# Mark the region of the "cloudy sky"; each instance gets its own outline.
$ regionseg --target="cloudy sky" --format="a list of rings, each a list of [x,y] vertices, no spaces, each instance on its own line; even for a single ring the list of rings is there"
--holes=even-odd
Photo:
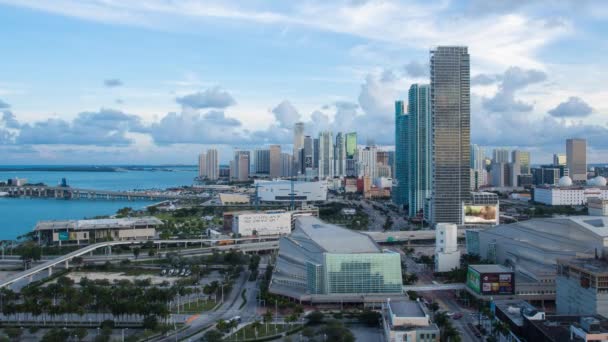
[[[240,2],[216,1],[120,0],[0,0],[1,43],[0,76],[0,164],[125,163],[195,163],[199,150],[216,145],[226,161],[232,147],[254,147],[277,142],[290,149],[292,123],[305,121],[310,135],[325,129],[359,132],[360,144],[368,141],[391,146],[394,136],[394,100],[404,98],[411,83],[428,83],[429,48],[439,45],[467,45],[472,58],[472,142],[486,146],[503,146],[531,150],[534,163],[548,162],[554,152],[565,152],[566,137],[588,138],[589,162],[608,162],[608,3],[604,1],[501,0],[439,1],[407,1],[325,0],[281,1],[251,0]]]

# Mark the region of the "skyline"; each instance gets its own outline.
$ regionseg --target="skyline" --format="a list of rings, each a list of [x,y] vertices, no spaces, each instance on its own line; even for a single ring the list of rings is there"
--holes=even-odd
[[[81,162],[105,164],[132,163],[194,163],[200,151],[217,146],[222,163],[234,146],[247,147],[281,143],[284,151],[290,151],[293,123],[300,120],[315,127],[306,133],[316,136],[319,131],[358,132],[360,143],[372,138],[380,146],[392,145],[395,100],[407,100],[407,91],[412,83],[428,84],[429,49],[439,44],[468,45],[471,56],[471,143],[491,148],[503,146],[531,151],[533,163],[549,163],[553,153],[565,153],[565,140],[572,137],[588,139],[588,163],[607,162],[608,154],[605,98],[608,90],[601,80],[608,76],[602,56],[608,45],[601,37],[607,31],[608,6],[597,1],[563,3],[547,12],[542,1],[525,4],[444,1],[434,5],[365,2],[330,4],[309,2],[299,5],[261,3],[197,5],[192,2],[169,4],[162,2],[74,2],[66,0],[52,6],[33,2],[0,1],[0,18],[7,28],[1,33],[7,53],[0,68],[0,150],[5,164],[68,164]]]

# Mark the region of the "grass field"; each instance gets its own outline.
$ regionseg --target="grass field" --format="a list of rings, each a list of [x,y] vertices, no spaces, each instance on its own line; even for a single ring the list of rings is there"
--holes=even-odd
[[[192,302],[189,304],[185,304],[180,306],[180,308],[179,312],[182,313],[199,313],[204,311],[208,311],[212,309],[217,305],[214,301],[199,301],[198,303],[194,302]],[[177,309],[175,308],[171,310],[173,313],[177,313]]]
[[[224,340],[227,341],[241,341],[245,339],[253,339],[276,335],[296,328],[300,326],[300,324],[295,324],[290,325],[281,323],[282,324],[271,324],[273,323],[266,324],[262,323],[257,329],[257,336],[256,333],[256,329],[250,324],[240,329],[229,337]]]

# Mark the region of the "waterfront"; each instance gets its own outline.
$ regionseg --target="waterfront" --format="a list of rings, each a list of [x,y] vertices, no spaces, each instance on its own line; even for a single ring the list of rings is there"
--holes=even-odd
[[[0,198],[0,240],[13,239],[20,235],[30,232],[38,220],[76,219],[113,214],[119,209],[127,206],[139,209],[152,203],[148,201],[114,201],[64,200],[29,198]],[[66,178],[69,185],[73,187],[104,190],[165,189],[163,188],[191,185],[196,174],[196,170],[192,167],[176,167],[168,171],[159,171],[155,169],[111,172],[41,171],[3,171],[0,166],[0,182],[14,177],[27,178],[29,183],[43,183],[54,186],[60,183],[62,178]]]

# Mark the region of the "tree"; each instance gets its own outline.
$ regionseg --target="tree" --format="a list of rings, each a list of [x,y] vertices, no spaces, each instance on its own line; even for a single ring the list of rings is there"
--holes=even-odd
[[[263,321],[266,323],[271,322],[273,318],[273,315],[271,311],[269,310],[268,310],[264,313],[263,317]]]
[[[149,315],[145,317],[143,321],[143,327],[146,329],[154,330],[157,327],[158,323],[156,316],[152,315]]]
[[[323,319],[324,319],[324,315],[322,312],[318,311],[313,311],[306,317],[307,319],[307,323],[310,325],[316,325],[322,323]]]
[[[370,310],[364,310],[359,316],[359,321],[371,327],[371,326],[375,326],[379,324],[380,316],[378,312]]]
[[[131,215],[133,211],[134,210],[130,207],[123,207],[117,211],[117,216],[118,218],[127,217]]]
[[[86,328],[77,328],[72,331],[72,335],[76,336],[79,341],[80,341],[84,340],[88,333]]]
[[[68,331],[61,329],[54,328],[50,330],[43,336],[43,337],[41,341],[44,342],[62,342],[66,341],[69,337],[69,335]]]
[[[223,334],[219,331],[216,328],[205,333],[204,337],[204,341],[209,342],[218,342],[222,341]]]
[[[312,339],[315,335],[314,329],[313,329],[309,327],[305,327],[302,331],[302,335],[309,339]]]
[[[11,340],[19,340],[23,332],[22,329],[13,327],[6,327],[8,328],[4,328],[5,335],[6,334],[9,338]]]
[[[133,254],[136,259],[139,257],[140,253],[140,249],[139,247],[135,247],[133,250]]]

